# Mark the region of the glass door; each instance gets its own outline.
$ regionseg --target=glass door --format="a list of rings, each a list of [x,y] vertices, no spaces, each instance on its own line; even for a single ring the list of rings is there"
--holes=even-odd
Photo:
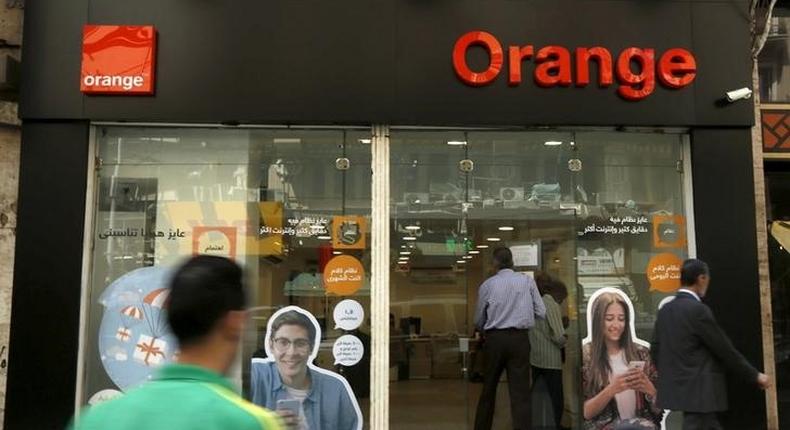
[[[569,337],[568,345],[580,345],[577,313],[575,256],[577,200],[575,173],[567,167],[572,158],[571,133],[554,133],[433,131],[392,131],[391,136],[391,259],[390,292],[390,427],[401,429],[435,428],[442,429],[473,428],[486,370],[486,356],[474,319],[480,285],[493,274],[492,253],[498,247],[508,247],[514,254],[514,270],[537,280],[542,290],[555,286],[568,292],[557,300],[563,329]],[[559,415],[568,428],[579,424],[579,347],[568,347],[563,362],[558,352],[556,367],[566,394],[560,397]],[[554,428],[555,416],[546,380],[540,379],[530,388],[533,428]],[[493,429],[512,428],[508,380],[505,372],[497,388]]]

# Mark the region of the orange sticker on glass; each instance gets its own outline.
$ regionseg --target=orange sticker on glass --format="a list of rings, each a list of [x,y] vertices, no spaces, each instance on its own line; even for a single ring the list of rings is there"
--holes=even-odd
[[[670,253],[662,253],[651,258],[646,269],[646,275],[648,279],[651,291],[657,291],[665,293],[672,293],[680,287],[680,273],[682,264],[682,260],[674,254]]]
[[[366,245],[366,219],[362,216],[335,216],[332,221],[333,243],[333,247],[337,249],[365,249]]]
[[[355,294],[363,285],[365,275],[362,263],[357,259],[351,256],[345,255],[341,255],[331,259],[327,264],[323,272],[324,278],[324,285],[327,292],[342,296],[349,296]]]
[[[282,233],[284,220],[283,209],[283,202],[259,202],[260,218],[260,226],[257,236],[258,242],[258,253],[262,256],[279,256],[283,254],[283,237]]]
[[[193,228],[193,255],[203,254],[210,255],[216,255],[234,259],[236,255],[237,229],[234,227],[224,227],[201,226]]]
[[[685,224],[685,218],[680,215],[655,215],[653,218],[653,245],[657,248],[680,248],[684,247],[686,243]]]

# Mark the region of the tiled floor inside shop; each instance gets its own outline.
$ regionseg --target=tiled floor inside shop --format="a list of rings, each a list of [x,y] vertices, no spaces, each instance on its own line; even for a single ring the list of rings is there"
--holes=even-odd
[[[469,383],[455,379],[434,379],[432,380],[411,380],[392,382],[390,386],[390,421],[392,429],[405,430],[427,429],[436,430],[455,430],[474,427],[474,416],[478,399],[483,385],[479,383]],[[512,428],[511,424],[507,383],[502,381],[498,387],[496,411],[493,428],[495,430]],[[533,400],[533,412],[538,420],[550,420],[551,409],[542,397]],[[551,427],[534,427],[535,430],[539,430]]]

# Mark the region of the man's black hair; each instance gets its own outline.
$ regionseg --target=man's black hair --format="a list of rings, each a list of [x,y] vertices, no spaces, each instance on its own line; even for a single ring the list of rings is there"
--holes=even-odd
[[[513,268],[514,264],[511,250],[506,247],[499,247],[493,250],[493,258],[495,262],[495,265],[498,270],[509,268]]]
[[[681,286],[691,286],[696,284],[698,277],[702,275],[709,275],[709,268],[707,264],[701,260],[695,259],[688,259],[683,262],[681,270]]]
[[[187,345],[197,343],[212,331],[218,321],[231,311],[241,310],[245,308],[246,300],[242,282],[242,269],[234,262],[224,257],[201,255],[190,259],[176,271],[171,281],[168,309],[168,322],[180,345]]]

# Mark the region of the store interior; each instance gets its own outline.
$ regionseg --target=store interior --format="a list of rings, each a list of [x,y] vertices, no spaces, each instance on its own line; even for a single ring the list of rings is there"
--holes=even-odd
[[[561,305],[569,339],[563,366],[564,426],[580,426],[580,345],[586,333],[586,301],[598,288],[613,287],[626,292],[634,303],[637,336],[649,340],[658,303],[669,294],[647,281],[646,271],[652,256],[663,251],[686,256],[682,159],[684,135],[660,131],[574,130],[570,131],[390,130],[390,421],[393,428],[472,428],[484,357],[475,336],[474,315],[480,283],[493,274],[491,252],[500,245],[514,251],[516,270],[527,276],[545,274],[565,284],[569,296]],[[97,234],[123,228],[174,230],[208,229],[204,240],[111,237],[99,240],[92,267],[95,298],[119,276],[137,267],[172,265],[195,250],[230,252],[245,265],[251,292],[250,323],[234,378],[249,392],[249,358],[266,356],[264,338],[268,318],[282,306],[299,306],[313,314],[321,326],[322,337],[315,364],[343,375],[350,383],[367,422],[370,402],[370,230],[363,228],[361,247],[337,247],[333,223],[339,217],[357,217],[371,226],[371,141],[369,129],[309,130],[244,130],[108,127],[99,132],[98,146],[105,163],[99,174]],[[322,275],[329,261],[344,254],[359,261],[365,275],[351,296],[329,293]],[[361,338],[365,353],[361,360],[352,366],[336,365],[332,348],[335,340],[346,333]],[[355,330],[340,330],[333,321],[333,309],[345,298],[360,303],[367,317]],[[534,428],[550,428],[552,411],[544,387],[537,385],[533,397]],[[98,361],[91,359],[86,375],[88,392],[112,385]],[[500,385],[496,428],[510,428],[506,376]],[[103,309],[95,302],[88,330],[99,330]],[[99,344],[88,347],[98,357]]]

